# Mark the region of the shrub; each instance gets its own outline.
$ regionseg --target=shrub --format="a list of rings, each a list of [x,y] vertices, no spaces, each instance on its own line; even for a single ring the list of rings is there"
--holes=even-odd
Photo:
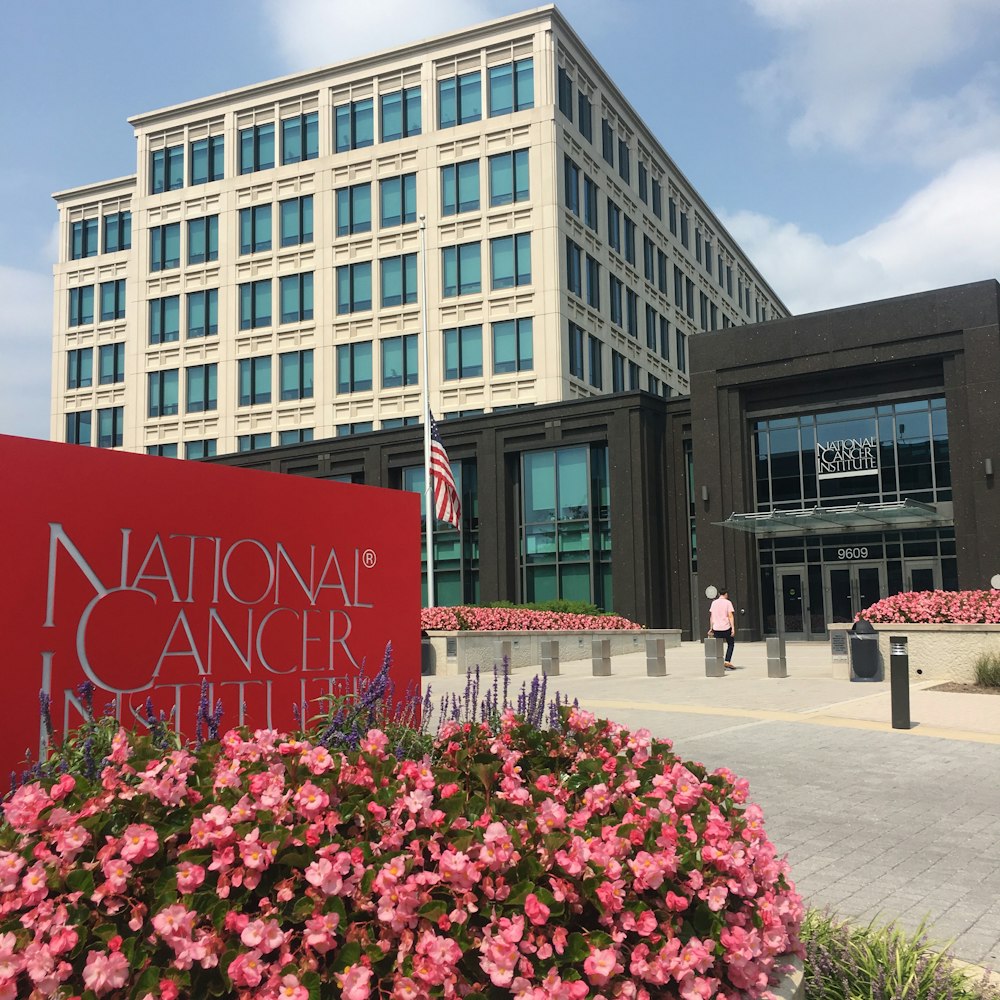
[[[591,603],[583,601],[574,601],[558,599],[544,602],[517,604],[504,601],[491,603],[488,607],[497,608],[521,608],[530,610],[593,616],[611,614]]]
[[[988,652],[980,655],[977,659],[975,665],[976,684],[986,687],[1000,687],[1000,653],[994,652]]]
[[[6,803],[0,843],[0,995],[154,998],[229,996],[307,1000],[317,996],[428,998],[432,996],[543,997],[762,996],[786,952],[799,951],[800,902],[741,779],[677,759],[668,744],[567,707],[556,729],[539,729],[506,710],[497,725],[447,722],[435,742],[436,761],[398,761],[381,730],[368,731],[355,752],[330,751],[316,741],[269,731],[231,731],[197,748],[162,751],[148,738],[117,732],[98,780],[68,773],[25,784]]]
[[[421,610],[421,628],[425,630],[475,630],[496,631],[519,630],[554,630],[561,631],[584,630],[621,630],[642,629],[640,625],[620,616],[612,615],[589,615],[527,609],[521,608],[460,606],[427,608]]]
[[[862,927],[852,927],[827,914],[809,910],[802,925],[802,936],[806,950],[805,973],[806,995],[812,1000],[853,1000],[858,997],[869,997],[874,1000],[1000,1000],[1000,995],[985,976],[979,982],[964,969],[957,967],[947,954],[933,948],[925,937],[923,925],[911,936],[893,924],[878,926],[874,922]]]
[[[857,617],[876,623],[1000,623],[1000,590],[978,590],[974,591],[933,591],[900,593],[883,599],[860,613]]]

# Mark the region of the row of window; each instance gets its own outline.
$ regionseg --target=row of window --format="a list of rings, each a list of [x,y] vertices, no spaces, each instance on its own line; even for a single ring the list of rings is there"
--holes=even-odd
[[[76,260],[96,256],[101,250],[100,237],[103,233],[103,252],[110,253],[131,248],[131,211],[117,211],[102,216],[72,222],[70,226],[70,259]]]
[[[120,447],[123,443],[124,407],[116,406],[96,410],[97,436],[98,447]],[[88,445],[92,444],[92,436],[95,411],[80,411],[67,414],[65,439],[68,443]]]
[[[107,322],[125,318],[126,303],[125,290],[125,279],[117,279],[99,284],[99,322]],[[75,327],[93,324],[95,313],[95,289],[93,285],[70,288],[69,293],[68,326]]]
[[[107,385],[123,382],[125,377],[125,344],[121,342],[112,344],[100,345],[97,349],[97,385]],[[89,347],[70,350],[67,355],[67,389],[87,388],[94,386],[94,348]]]
[[[238,130],[238,171],[241,175],[318,158],[320,151],[318,112],[312,111]],[[487,113],[490,118],[534,107],[533,59],[527,58],[491,68],[487,72]],[[481,120],[483,114],[482,77],[479,71],[438,81],[438,124],[441,129]],[[381,95],[378,100],[378,134],[381,142],[422,134],[421,89],[417,86]],[[333,113],[333,150],[338,153],[374,145],[376,133],[375,98],[365,98],[337,106]],[[222,134],[189,142],[187,184],[199,185],[225,177],[225,146]],[[185,147],[182,143],[150,152],[150,194],[156,194],[181,189],[185,183]]]
[[[599,390],[604,389],[604,343],[596,336],[588,333],[571,321],[568,327],[568,354],[570,375],[582,381],[588,381],[591,386]],[[612,349],[612,392],[621,392],[626,390],[626,362],[628,375],[627,387],[630,391],[640,389],[641,370],[638,364]],[[675,329],[675,346],[677,367],[681,371],[686,371],[686,338],[682,331]],[[651,373],[647,373],[647,390],[655,394],[669,396],[671,388]],[[668,327],[664,322],[659,328],[661,354],[665,359],[668,355]],[[655,350],[655,335],[650,347]],[[654,319],[652,329],[656,331],[657,325]]]

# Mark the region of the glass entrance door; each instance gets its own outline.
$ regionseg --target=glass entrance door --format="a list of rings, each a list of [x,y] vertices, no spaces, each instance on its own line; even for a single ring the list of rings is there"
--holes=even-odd
[[[808,605],[805,589],[807,584],[807,577],[804,567],[778,569],[777,618],[778,634],[790,639],[804,639],[808,637],[809,629],[809,621],[806,612]]]
[[[938,563],[934,560],[906,560],[906,582],[908,591],[928,591],[940,588],[940,576]]]
[[[857,563],[849,565],[827,567],[828,621],[840,623],[853,621],[856,614],[880,600],[885,593],[884,568],[881,563]]]

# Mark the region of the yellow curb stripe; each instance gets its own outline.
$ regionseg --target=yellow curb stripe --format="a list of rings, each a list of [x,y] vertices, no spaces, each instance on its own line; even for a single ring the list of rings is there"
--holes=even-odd
[[[579,699],[584,707],[649,711],[668,714],[699,715],[768,721],[793,722],[831,727],[875,731],[995,745],[1000,745],[1000,734],[983,733],[919,724],[911,730],[893,729],[889,723],[870,720],[853,719],[810,712],[796,712],[728,707],[594,699]]]

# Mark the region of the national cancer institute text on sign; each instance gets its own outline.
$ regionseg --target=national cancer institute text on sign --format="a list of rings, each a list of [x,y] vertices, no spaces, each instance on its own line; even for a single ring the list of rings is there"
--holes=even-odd
[[[292,728],[296,704],[310,717],[322,710],[324,696],[353,692],[362,676],[377,672],[387,643],[392,642],[396,695],[419,683],[420,535],[419,498],[408,493],[0,436],[0,456],[7,486],[0,501],[6,537],[0,587],[6,712],[0,735],[0,784],[40,742],[39,690],[50,692],[54,725],[60,732],[80,721],[79,683],[90,680],[97,712],[108,703],[127,727],[143,727],[147,698],[180,731],[192,735],[203,682],[207,682],[211,702],[223,700],[223,726]]]

